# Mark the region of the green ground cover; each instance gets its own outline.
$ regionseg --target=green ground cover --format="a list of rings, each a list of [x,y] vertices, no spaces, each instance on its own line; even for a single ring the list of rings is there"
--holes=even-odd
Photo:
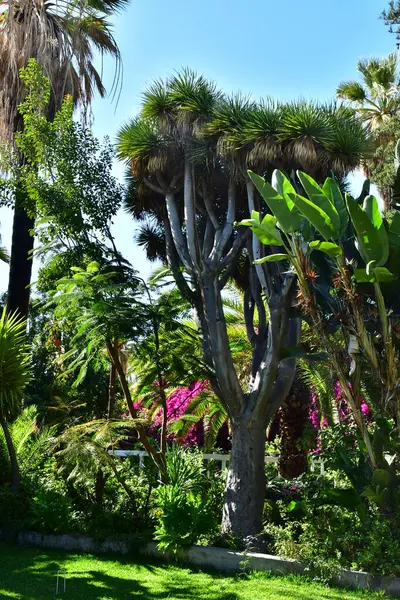
[[[58,596],[79,600],[108,600],[138,598],[149,600],[299,600],[355,600],[360,598],[372,600],[382,597],[378,594],[347,591],[324,587],[297,576],[275,577],[262,573],[247,575],[225,576],[213,573],[207,573],[183,567],[139,560],[133,558],[116,560],[115,558],[73,554],[23,547],[0,543],[0,599],[43,600],[55,598],[56,578],[58,569],[65,569],[67,574],[67,592]]]

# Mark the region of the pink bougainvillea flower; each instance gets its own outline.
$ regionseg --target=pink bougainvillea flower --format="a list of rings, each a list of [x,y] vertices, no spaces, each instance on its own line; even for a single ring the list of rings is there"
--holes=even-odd
[[[364,415],[369,416],[371,412],[369,406],[364,402],[366,401],[362,401],[361,406],[361,411]]]

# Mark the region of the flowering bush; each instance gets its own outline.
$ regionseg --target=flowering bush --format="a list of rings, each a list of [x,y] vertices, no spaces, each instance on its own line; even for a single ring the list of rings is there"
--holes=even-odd
[[[347,421],[348,422],[352,421],[351,411],[344,397],[342,389],[338,380],[334,385],[334,398],[339,419],[339,422]],[[313,393],[309,412],[309,419],[315,429],[319,430],[328,426],[328,422],[326,418],[321,420],[321,412],[317,394]],[[372,417],[372,413],[368,405],[363,397],[361,397],[361,411],[368,420]],[[349,384],[350,388],[351,384]]]
[[[208,385],[208,381],[196,381],[187,387],[179,387],[171,393],[167,399],[167,417],[168,423],[174,422],[184,415],[190,402],[194,400],[200,393],[207,389]],[[186,446],[202,446],[204,442],[204,432],[203,421],[201,420],[192,426],[182,441]],[[161,426],[162,418],[162,410],[160,409],[157,413],[153,422],[155,428],[157,429]],[[176,437],[176,434],[170,434],[170,442]]]
[[[181,418],[186,414],[189,404],[197,398],[201,393],[206,392],[209,388],[209,383],[206,379],[202,381],[195,381],[188,386],[182,386],[175,389],[167,398],[167,421],[169,426]],[[203,447],[205,435],[203,418],[196,421],[182,438],[177,432],[171,432],[168,437],[169,444],[176,440],[186,446],[199,447]],[[155,439],[159,440],[162,421],[162,408],[160,408],[154,413],[154,407],[157,403],[157,400],[151,398],[150,404],[143,399],[137,401],[134,405],[135,409],[143,418],[150,417],[152,421],[151,432]],[[221,428],[217,437],[217,446],[225,450],[230,450],[230,435],[227,421]],[[123,413],[121,418],[128,418],[129,414]]]

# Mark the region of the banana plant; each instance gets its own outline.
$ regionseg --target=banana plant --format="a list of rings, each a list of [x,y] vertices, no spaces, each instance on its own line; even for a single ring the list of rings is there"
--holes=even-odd
[[[299,302],[304,314],[317,330],[350,406],[366,447],[371,465],[377,468],[377,462],[366,423],[361,411],[360,390],[361,358],[365,359],[375,372],[382,388],[379,411],[394,418],[400,427],[400,398],[397,391],[400,382],[398,357],[387,306],[381,284],[393,283],[396,276],[387,266],[392,247],[400,247],[400,213],[395,213],[389,225],[381,215],[376,198],[370,195],[365,196],[362,204],[347,194],[343,195],[334,177],[327,178],[322,187],[306,173],[298,172],[295,185],[281,171],[275,171],[270,184],[257,174],[249,171],[249,177],[268,206],[267,214],[252,213],[251,218],[241,221],[238,225],[250,227],[263,244],[270,247],[266,255],[255,262],[287,261],[297,276],[299,284]],[[318,295],[318,280],[324,280],[340,325],[343,343],[339,346],[325,325],[327,316]],[[365,314],[368,309],[377,310],[378,326],[372,331]],[[366,284],[374,290],[374,303],[367,305],[362,294]],[[352,247],[351,255],[357,257],[357,267],[347,258],[349,243]],[[344,349],[351,358],[350,371],[343,359]],[[316,259],[316,253],[323,253],[327,259],[323,262]],[[315,264],[326,265],[316,273],[314,269]],[[305,191],[299,194],[300,186]]]

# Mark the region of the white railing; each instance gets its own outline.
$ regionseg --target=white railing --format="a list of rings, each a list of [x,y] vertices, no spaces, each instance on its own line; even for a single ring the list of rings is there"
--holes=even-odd
[[[139,456],[139,468],[142,469],[144,465],[143,458],[148,455],[147,451],[135,450],[110,450],[109,453],[122,458],[133,456]],[[213,460],[221,463],[221,470],[225,469],[230,459],[230,454],[210,453],[203,453],[203,459],[207,461]],[[320,468],[320,474],[323,475],[325,471],[323,461],[318,459],[313,459],[311,463],[311,471],[314,472],[319,465]],[[279,461],[279,457],[275,455],[265,455],[265,462],[273,463],[277,464]]]

